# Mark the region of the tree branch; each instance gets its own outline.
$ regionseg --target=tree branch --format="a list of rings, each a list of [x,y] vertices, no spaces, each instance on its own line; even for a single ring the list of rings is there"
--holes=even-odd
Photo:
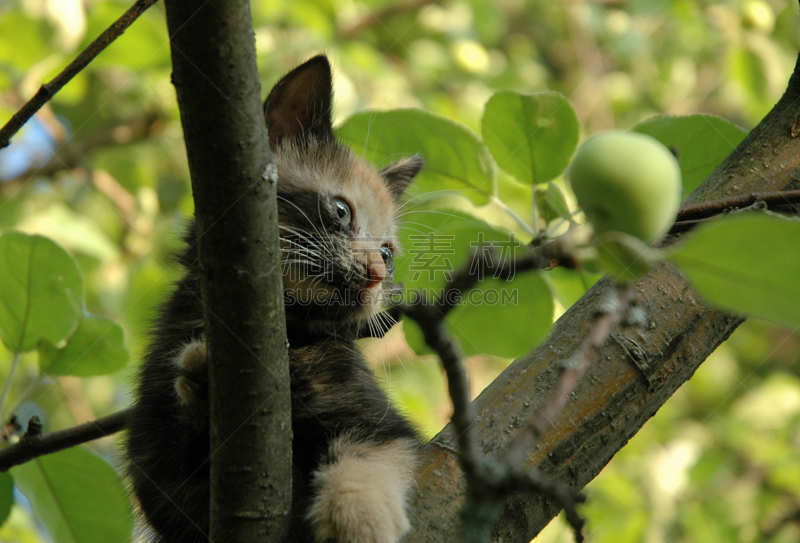
[[[710,306],[693,292],[684,278],[671,266],[661,265],[632,288],[649,321],[645,329],[611,333],[615,341],[607,342],[600,351],[601,364],[592,365],[578,385],[555,425],[543,434],[524,465],[538,468],[544,475],[579,489],[586,485],[732,331],[744,320]],[[551,390],[558,377],[560,362],[578,346],[591,328],[595,305],[615,286],[608,278],[601,280],[558,320],[548,338],[531,354],[515,361],[473,401],[476,416],[475,427],[482,454],[502,454],[521,431],[520,420],[526,420],[547,401],[541,391]],[[796,67],[785,94],[767,116],[687,200],[687,205],[725,199],[732,195],[800,189],[800,138],[791,137],[791,130],[800,112],[800,67]],[[468,488],[451,445],[458,433],[452,422],[425,448],[412,505],[412,531],[407,542],[458,542],[459,511]],[[562,507],[545,498],[521,493],[507,500],[500,520],[492,534],[493,540],[526,542],[536,535]]]
[[[796,204],[800,204],[800,190],[779,191],[744,194],[697,204],[687,205],[680,208],[676,221],[671,228],[669,234],[675,234],[685,232],[710,219],[726,212],[749,207],[754,205],[763,204],[766,208],[777,209],[784,209],[788,207],[793,207],[797,210]]]
[[[521,470],[521,458],[507,457],[499,463],[484,456],[479,447],[474,427],[476,411],[470,402],[468,381],[463,365],[463,354],[457,341],[448,334],[444,320],[463,294],[476,286],[486,273],[492,271],[495,278],[510,279],[518,272],[549,268],[559,263],[575,264],[575,258],[571,255],[570,235],[541,245],[528,247],[528,252],[513,261],[504,259],[499,267],[495,266],[496,256],[489,247],[480,248],[463,267],[455,271],[435,300],[427,300],[425,293],[420,292],[414,304],[398,306],[400,310],[419,324],[427,344],[436,352],[447,375],[448,391],[453,404],[452,424],[455,428],[459,454],[458,459],[466,478],[467,500],[461,511],[462,523],[460,532],[464,542],[482,543],[488,539],[506,496],[520,490],[534,490],[552,498],[566,509],[578,542],[583,540],[582,532],[583,520],[577,514],[573,505],[580,500],[566,487],[533,470]],[[612,312],[615,318],[597,334],[590,334],[591,341],[587,340],[583,363],[564,373],[563,386],[554,389],[552,407],[546,414],[555,419],[566,400],[567,396],[589,364],[590,351],[596,353],[594,342],[605,340],[611,327],[618,322],[627,307],[627,294],[624,302],[617,305]],[[522,446],[533,444],[532,439],[522,440]]]
[[[41,435],[24,435],[19,442],[0,451],[0,472],[4,472],[12,467],[26,462],[43,455],[52,453],[90,441],[108,436],[124,429],[127,424],[132,409],[128,408],[99,419],[59,431]]]
[[[568,399],[589,367],[597,358],[600,351],[614,328],[625,319],[632,301],[631,291],[626,287],[618,287],[616,292],[612,291],[605,298],[601,299],[595,312],[596,321],[576,352],[561,362],[561,374],[544,403],[531,417],[502,455],[502,462],[509,466],[519,466],[526,460],[535,444],[556,422]]]
[[[129,9],[76,57],[71,63],[54,78],[40,87],[36,94],[23,105],[0,130],[0,150],[9,144],[10,140],[29,119],[66,84],[81,71],[101,52],[117,38],[148,8],[156,2],[156,0],[137,0],[135,4]]]
[[[277,171],[272,160],[262,108],[249,3],[244,0],[169,0],[165,1],[172,53],[173,75],[183,127],[195,201],[198,247],[209,366],[211,514],[210,539],[220,543],[287,539],[292,489],[291,409],[287,349],[277,222]]]

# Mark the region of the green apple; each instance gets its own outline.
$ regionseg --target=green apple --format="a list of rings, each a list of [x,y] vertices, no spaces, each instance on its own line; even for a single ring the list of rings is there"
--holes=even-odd
[[[679,164],[673,154],[663,145],[652,137],[638,133],[618,131],[609,131],[593,136],[582,145],[569,168],[568,176],[579,204],[597,234],[610,231],[624,232],[649,244],[666,233],[676,216],[682,189]]]

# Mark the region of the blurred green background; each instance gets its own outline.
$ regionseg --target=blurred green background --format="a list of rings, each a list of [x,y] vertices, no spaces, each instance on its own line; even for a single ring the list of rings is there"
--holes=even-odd
[[[484,104],[497,89],[508,89],[523,93],[555,89],[570,98],[582,127],[582,137],[607,128],[628,128],[655,114],[716,113],[750,130],[769,110],[782,93],[800,47],[800,17],[797,4],[781,0],[708,2],[684,0],[475,0],[380,2],[305,0],[253,1],[259,69],[265,92],[285,72],[320,51],[330,55],[335,71],[335,119],[339,122],[364,109],[423,108],[459,122],[479,133]],[[192,203],[179,117],[170,77],[170,54],[162,4],[157,4],[56,96],[0,156],[0,231],[14,228],[51,237],[76,256],[86,281],[88,310],[111,317],[124,327],[132,363],[112,376],[39,378],[35,352],[24,355],[8,403],[35,402],[45,414],[47,432],[110,413],[129,404],[133,372],[145,343],[150,314],[179,272],[171,258]],[[720,347],[587,489],[588,532],[593,542],[800,541],[800,342],[792,332],[751,319]],[[52,77],[129,6],[130,2],[79,0],[1,0],[0,5],[0,122],[4,123],[41,84]],[[448,420],[450,409],[437,359],[414,354],[397,328],[385,341],[364,344],[382,381],[427,436],[433,436]],[[1,541],[48,541],[22,500],[0,530]],[[511,361],[497,357],[472,356],[468,369],[476,394]],[[572,541],[568,528],[557,518],[536,541]],[[562,302],[580,295],[581,283],[565,279],[559,283]],[[91,445],[117,463],[114,442],[108,439]],[[525,209],[531,191],[503,195]],[[12,357],[0,347],[0,376],[6,375]]]

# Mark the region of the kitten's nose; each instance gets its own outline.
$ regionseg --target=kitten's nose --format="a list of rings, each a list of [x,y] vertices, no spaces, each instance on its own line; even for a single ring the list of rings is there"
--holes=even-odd
[[[366,265],[366,273],[368,278],[368,282],[365,288],[368,290],[374,286],[380,284],[385,278],[385,267]]]

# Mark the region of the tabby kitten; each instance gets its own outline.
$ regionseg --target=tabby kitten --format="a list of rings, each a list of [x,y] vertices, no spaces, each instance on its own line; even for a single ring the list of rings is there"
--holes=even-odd
[[[294,495],[293,502],[293,541],[395,543],[410,528],[404,504],[413,479],[418,440],[413,427],[394,409],[366,366],[355,342],[360,331],[379,320],[381,301],[392,285],[398,199],[422,167],[422,160],[415,156],[376,172],[335,139],[331,123],[332,82],[329,62],[319,55],[288,73],[271,91],[264,105],[269,137],[279,174],[278,191],[292,397]],[[209,449],[206,359],[194,224],[185,239],[188,246],[179,259],[188,271],[159,312],[148,352],[140,370],[136,399],[126,446],[127,472],[154,543],[195,543],[208,541],[209,508]]]

